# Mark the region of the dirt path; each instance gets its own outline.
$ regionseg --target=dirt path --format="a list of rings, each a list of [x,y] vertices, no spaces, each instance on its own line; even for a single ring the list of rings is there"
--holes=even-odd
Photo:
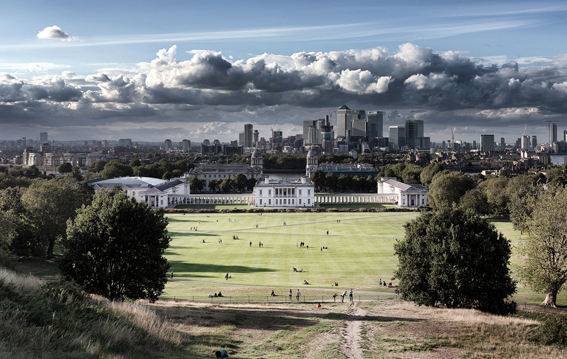
[[[352,311],[347,317],[347,323],[346,327],[343,331],[343,336],[345,340],[345,344],[341,345],[341,351],[347,358],[352,359],[363,359],[363,354],[359,344],[361,337],[360,332],[363,319],[366,315],[366,312],[360,308],[356,306],[356,303],[351,304]]]

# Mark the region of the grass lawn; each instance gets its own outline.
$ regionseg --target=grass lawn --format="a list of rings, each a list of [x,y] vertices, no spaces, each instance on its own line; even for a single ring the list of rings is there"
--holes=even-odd
[[[416,217],[417,213],[406,212],[370,213],[265,213],[260,215],[252,213],[234,214],[168,214],[170,222],[169,229],[172,241],[166,255],[171,263],[175,279],[200,281],[200,283],[177,281],[169,282],[162,298],[166,299],[202,296],[221,290],[224,295],[239,296],[265,296],[273,288],[278,295],[286,295],[289,289],[300,289],[303,296],[322,296],[354,288],[356,293],[366,295],[365,291],[393,293],[393,289],[388,289],[378,285],[380,279],[390,281],[397,266],[397,259],[393,253],[393,245],[396,238],[404,238],[403,224]],[[519,303],[538,304],[545,297],[519,285],[518,292],[513,299]],[[494,221],[496,228],[512,241],[513,246],[517,245],[520,232],[513,230],[511,222]],[[560,293],[557,304],[567,305],[567,293]],[[303,273],[294,273],[292,267],[303,269]],[[303,249],[296,246],[299,242],[307,244]],[[233,277],[228,280],[223,279],[227,272]],[[311,284],[303,285],[303,280],[307,280]],[[339,287],[330,287],[338,281]],[[232,240],[233,236],[238,236],[239,240]],[[197,231],[189,229],[197,226]],[[514,255],[512,261],[518,260]],[[321,251],[321,247],[329,248]]]

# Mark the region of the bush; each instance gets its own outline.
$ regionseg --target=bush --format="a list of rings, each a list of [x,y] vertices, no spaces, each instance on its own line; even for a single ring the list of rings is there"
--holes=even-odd
[[[548,317],[544,323],[539,329],[536,335],[535,340],[543,344],[548,345],[555,344],[561,347],[567,347],[567,317],[562,314]]]

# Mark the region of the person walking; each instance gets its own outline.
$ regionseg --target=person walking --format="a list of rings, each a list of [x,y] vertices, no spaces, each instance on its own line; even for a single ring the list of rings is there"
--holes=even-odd
[[[290,289],[289,292],[289,299],[291,302],[292,298],[292,289]]]
[[[297,301],[299,301],[301,294],[299,288],[296,293],[296,297]]]
[[[347,291],[346,290],[342,293],[341,298],[342,296],[341,301],[342,302],[344,302],[344,298],[347,294]]]
[[[351,289],[349,294],[349,298],[352,303],[353,300],[353,289]]]

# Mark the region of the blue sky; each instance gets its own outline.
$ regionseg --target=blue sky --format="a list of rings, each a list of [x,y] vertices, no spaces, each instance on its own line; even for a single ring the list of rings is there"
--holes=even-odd
[[[427,134],[436,142],[450,138],[450,127],[456,127],[456,137],[470,142],[482,133],[492,133],[512,143],[528,124],[527,134],[538,136],[543,143],[547,138],[547,120],[556,121],[563,131],[567,96],[567,44],[562,38],[566,32],[567,3],[559,1],[350,1],[347,6],[344,1],[220,1],[212,2],[172,1],[145,3],[130,1],[23,1],[6,4],[0,16],[0,140],[36,136],[44,130],[54,139],[115,139],[124,137],[152,141],[215,138],[225,141],[236,139],[244,123],[252,122],[266,138],[275,119],[286,136],[301,132],[302,121],[316,119],[346,103],[351,108],[387,111],[385,126],[401,124],[406,119],[424,119]]]

